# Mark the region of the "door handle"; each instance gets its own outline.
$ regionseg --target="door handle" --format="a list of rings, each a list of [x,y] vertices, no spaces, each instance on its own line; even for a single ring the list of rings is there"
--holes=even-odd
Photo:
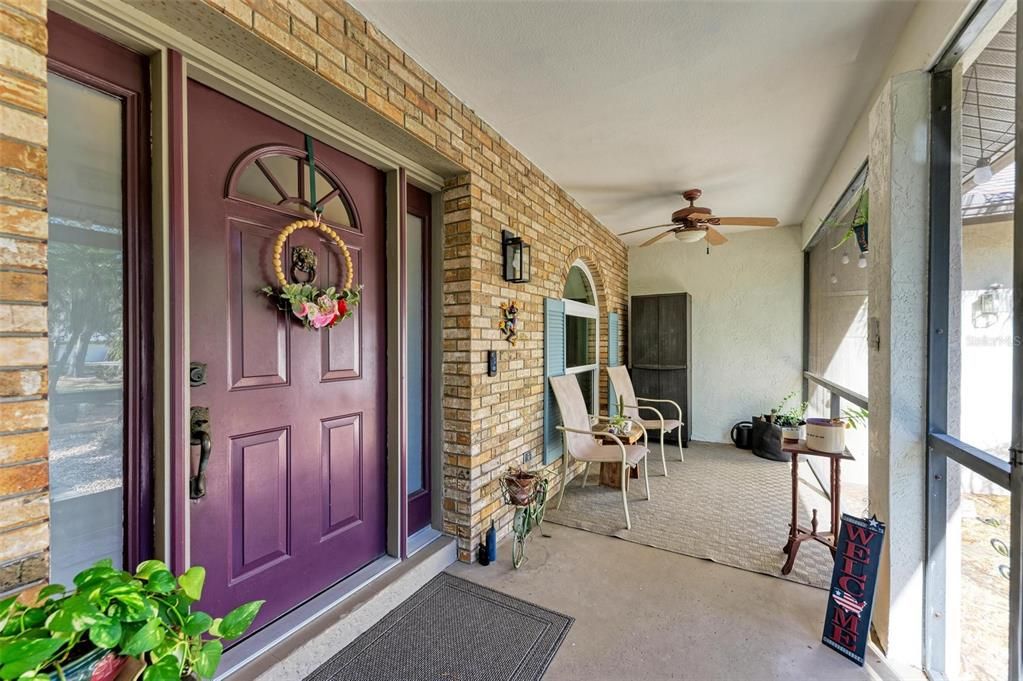
[[[204,407],[192,407],[191,411],[190,442],[191,446],[200,446],[200,454],[197,466],[190,478],[190,499],[195,500],[203,498],[206,493],[206,470],[212,449],[212,441],[210,432],[209,409]]]

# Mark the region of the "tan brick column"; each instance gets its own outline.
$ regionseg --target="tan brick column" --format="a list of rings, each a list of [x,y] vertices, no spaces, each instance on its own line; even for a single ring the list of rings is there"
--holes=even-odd
[[[47,370],[46,179],[47,175],[46,64],[46,0],[4,0],[0,5],[0,210],[0,594],[42,582],[48,576],[48,559]]]

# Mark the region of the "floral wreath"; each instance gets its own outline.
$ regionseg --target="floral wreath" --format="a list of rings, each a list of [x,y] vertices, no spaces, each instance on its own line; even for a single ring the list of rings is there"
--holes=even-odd
[[[354,308],[360,301],[360,287],[352,287],[353,267],[349,252],[343,241],[335,231],[321,220],[318,211],[315,218],[296,221],[285,226],[275,241],[273,267],[279,287],[266,286],[260,290],[275,301],[280,310],[289,311],[302,322],[306,328],[316,329],[331,328],[339,322],[352,316]],[[282,267],[282,252],[289,235],[302,228],[317,229],[328,237],[337,245],[344,260],[345,272],[344,284],[339,289],[333,286],[323,289],[316,287],[312,283],[316,276],[315,255],[310,249],[296,248],[293,257],[292,276],[297,279],[299,271],[306,274],[306,282],[288,283]]]

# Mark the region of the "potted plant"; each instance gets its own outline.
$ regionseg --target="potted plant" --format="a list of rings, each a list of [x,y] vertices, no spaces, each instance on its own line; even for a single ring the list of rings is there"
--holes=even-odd
[[[632,421],[624,415],[624,401],[620,396],[618,399],[618,406],[616,414],[608,418],[608,432],[615,435],[626,435],[631,432],[634,425]]]
[[[843,417],[834,419],[828,418],[811,418],[807,420],[806,433],[807,447],[819,452],[838,454],[843,452],[845,448],[845,431],[866,425],[869,414],[866,409],[856,408],[846,408],[842,413]]]
[[[806,425],[805,416],[808,406],[808,402],[803,402],[793,407],[786,409],[788,403],[795,395],[794,391],[785,396],[779,405],[772,410],[767,420],[781,429],[782,441],[806,439]]]
[[[213,678],[223,650],[222,640],[241,637],[257,615],[264,601],[253,601],[238,607],[220,619],[190,608],[201,596],[205,575],[205,568],[194,566],[176,578],[162,561],[152,560],[141,563],[134,574],[114,568],[110,560],[102,560],[74,577],[74,591],[59,584],[46,585],[30,603],[13,596],[0,602],[0,680],[110,681],[132,657],[138,672],[131,678],[146,681],[171,681],[183,678]]]
[[[836,250],[851,239],[855,238],[859,251],[865,254],[869,252],[869,192],[864,188],[859,195],[853,217],[847,226],[840,241],[831,250]]]
[[[539,478],[538,474],[521,467],[511,467],[502,478],[503,485],[507,493],[509,502],[515,506],[527,506],[532,499],[536,484]]]

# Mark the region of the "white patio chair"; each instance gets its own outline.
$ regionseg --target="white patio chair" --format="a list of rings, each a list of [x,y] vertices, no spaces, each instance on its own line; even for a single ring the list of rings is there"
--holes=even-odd
[[[665,456],[664,441],[665,434],[680,429],[683,424],[681,407],[674,401],[665,399],[637,398],[635,394],[631,378],[625,366],[607,367],[608,377],[621,401],[624,415],[635,422],[639,423],[645,430],[659,430],[662,463],[664,475],[668,475]],[[640,405],[639,402],[666,403],[674,406],[678,413],[678,419],[666,419],[660,410],[652,406]],[[640,409],[655,413],[656,418],[650,419],[644,419],[639,416]],[[684,453],[680,447],[681,460],[684,461]]]
[[[582,481],[585,487],[590,463],[621,463],[621,489],[627,529],[631,529],[627,497],[627,482],[630,468],[643,462],[643,467],[646,498],[650,499],[650,493],[646,459],[649,452],[644,431],[644,444],[626,445],[617,436],[593,430],[579,384],[574,374],[549,378],[560,411],[563,425],[557,427],[562,432],[564,447],[563,452],[562,485],[557,505],[560,509],[567,483],[567,477],[570,458],[587,463]],[[598,435],[613,440],[615,444],[603,444],[603,440],[597,440]]]

